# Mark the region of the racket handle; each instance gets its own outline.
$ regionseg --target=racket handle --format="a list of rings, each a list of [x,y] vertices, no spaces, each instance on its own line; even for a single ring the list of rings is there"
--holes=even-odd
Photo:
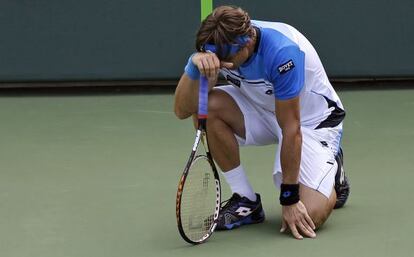
[[[200,76],[199,91],[199,99],[198,114],[198,118],[201,119],[205,119],[207,118],[208,110],[208,79],[204,76]]]

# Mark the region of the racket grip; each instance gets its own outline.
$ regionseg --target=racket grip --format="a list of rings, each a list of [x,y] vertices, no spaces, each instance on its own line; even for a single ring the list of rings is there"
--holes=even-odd
[[[200,76],[199,91],[199,99],[198,114],[198,118],[201,119],[205,119],[207,118],[208,110],[208,79],[204,76]]]

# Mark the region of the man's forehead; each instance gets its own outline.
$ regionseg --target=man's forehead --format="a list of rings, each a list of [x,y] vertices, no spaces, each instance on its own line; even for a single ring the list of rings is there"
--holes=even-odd
[[[208,43],[203,46],[203,50],[207,52],[211,52],[216,54],[220,57],[223,58],[227,58],[227,57],[235,54],[249,42],[250,37],[247,35],[242,35],[244,36],[239,36],[235,39],[235,43],[231,44],[225,44],[221,46],[218,46],[214,44],[208,44]]]

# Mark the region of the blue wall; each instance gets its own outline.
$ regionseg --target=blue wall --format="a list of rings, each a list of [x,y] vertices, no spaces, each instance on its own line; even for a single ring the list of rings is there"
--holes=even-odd
[[[0,81],[6,82],[43,81],[125,80],[177,79],[181,74],[187,58],[194,49],[194,37],[199,24],[200,9],[199,0],[174,1],[86,0],[81,2],[65,0],[56,1],[4,0],[0,2]],[[305,34],[314,45],[331,77],[414,77],[414,66],[411,62],[414,58],[414,0],[391,1],[387,0],[308,1],[304,0],[290,1],[224,1],[214,0],[215,6],[222,4],[233,4],[243,6],[253,18],[286,22],[296,27]]]

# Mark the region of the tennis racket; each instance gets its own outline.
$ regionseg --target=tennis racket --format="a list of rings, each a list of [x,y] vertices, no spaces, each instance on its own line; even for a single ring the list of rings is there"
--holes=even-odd
[[[208,110],[208,80],[202,75],[200,79],[199,95],[198,118],[198,127],[194,144],[189,158],[179,182],[176,200],[176,214],[178,229],[180,234],[184,240],[192,244],[199,244],[205,242],[212,234],[216,226],[220,207],[221,197],[221,187],[218,173],[208,147],[206,127]]]

